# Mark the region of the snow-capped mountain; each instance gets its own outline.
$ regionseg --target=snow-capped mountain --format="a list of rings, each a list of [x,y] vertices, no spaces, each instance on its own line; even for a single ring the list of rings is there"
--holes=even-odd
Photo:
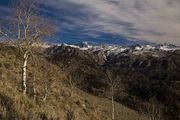
[[[114,45],[112,44],[100,44],[94,45],[90,44],[87,42],[80,42],[82,43],[74,44],[62,44],[63,46],[67,46],[80,49],[81,50],[89,50],[94,52],[97,51],[101,51],[99,50],[106,52],[108,53],[106,54],[110,54],[112,53],[116,54],[122,52],[126,50],[135,51],[140,51],[155,50],[168,51],[172,51],[179,50],[180,48],[180,47],[178,47],[174,45],[169,44],[157,45],[141,45],[137,44],[129,46]]]
[[[158,49],[166,51],[172,51],[179,50],[180,48],[180,47],[178,47],[174,45],[170,44],[165,44],[167,43],[160,45],[156,46],[156,49]]]
[[[138,55],[148,56],[157,57],[161,57],[165,56],[167,52],[173,52],[179,50],[180,50],[180,47],[178,47],[174,45],[169,44],[157,45],[144,45],[136,44],[129,46],[125,46],[110,44],[93,44],[86,42],[80,42],[82,43],[74,44],[67,44],[65,43],[57,45],[53,47],[50,50],[53,55],[53,53],[57,53],[57,52],[62,50],[58,48],[60,47],[62,48],[66,48],[69,50],[67,51],[72,51],[72,49],[76,49],[81,51],[85,51],[102,56],[104,60],[108,60],[106,59],[115,56],[121,56]]]

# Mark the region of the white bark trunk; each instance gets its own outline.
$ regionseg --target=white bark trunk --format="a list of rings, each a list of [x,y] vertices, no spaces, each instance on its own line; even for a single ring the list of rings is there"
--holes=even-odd
[[[44,101],[46,101],[48,93],[48,86],[46,84],[45,89],[45,94],[43,100]]]
[[[114,113],[115,112],[114,105],[114,97],[112,95],[112,120],[116,119],[115,118]]]
[[[115,114],[114,101],[114,91],[112,87],[112,120],[115,120]]]
[[[33,86],[33,90],[34,94],[33,92],[34,96],[34,102],[36,102],[36,93],[35,80],[35,76],[34,74]]]
[[[22,84],[23,94],[25,95],[27,91],[27,83],[26,85],[27,79],[27,66],[28,56],[28,52],[25,52],[24,56],[23,67],[22,80]]]

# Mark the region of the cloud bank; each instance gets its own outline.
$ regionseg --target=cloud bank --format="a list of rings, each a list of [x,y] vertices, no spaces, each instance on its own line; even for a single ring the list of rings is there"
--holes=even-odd
[[[50,19],[58,21],[56,23],[60,31],[60,36],[71,36],[72,39],[81,38],[81,39],[92,38],[97,39],[109,36],[117,40],[121,38],[124,38],[136,41],[141,40],[158,43],[169,43],[174,44],[180,46],[180,0],[41,0],[41,6],[38,10]],[[0,11],[2,11],[0,15],[0,20],[5,18],[9,18],[10,9],[6,6],[0,6]]]
[[[97,38],[103,34],[107,34],[124,36],[130,39],[135,39],[146,40],[151,42],[162,43],[170,43],[180,45],[180,0],[45,0],[45,4],[50,7],[54,8],[57,12],[53,13],[57,18],[61,18],[61,16],[65,16],[66,21],[62,21],[62,27],[67,29],[76,31],[80,31],[83,35],[87,35],[92,36]]]

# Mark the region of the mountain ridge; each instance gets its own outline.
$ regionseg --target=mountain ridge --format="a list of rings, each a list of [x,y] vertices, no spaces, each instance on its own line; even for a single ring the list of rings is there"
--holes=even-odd
[[[91,94],[98,96],[105,97],[109,98],[108,93],[106,91],[108,88],[108,81],[106,77],[106,70],[112,71],[113,75],[120,78],[121,83],[116,93],[115,100],[134,109],[138,108],[145,102],[153,97],[154,97],[168,110],[168,114],[165,113],[168,119],[166,120],[175,120],[179,115],[174,113],[180,111],[180,107],[178,107],[176,110],[170,107],[174,106],[179,106],[178,99],[180,96],[180,90],[178,86],[180,86],[179,82],[180,78],[179,74],[180,70],[180,49],[173,49],[177,46],[171,46],[174,48],[171,50],[166,50],[162,49],[158,46],[157,48],[149,45],[142,47],[139,45],[131,46],[130,48],[122,49],[123,47],[115,45],[111,45],[89,46],[86,42],[82,49],[76,45],[70,45],[66,44],[52,47],[47,49],[51,59],[53,59],[53,63],[74,74],[79,75],[79,88]],[[52,50],[55,50],[52,55],[51,52]],[[166,44],[163,46],[167,46]],[[137,109],[138,111],[141,109]],[[169,110],[173,109],[173,111]]]

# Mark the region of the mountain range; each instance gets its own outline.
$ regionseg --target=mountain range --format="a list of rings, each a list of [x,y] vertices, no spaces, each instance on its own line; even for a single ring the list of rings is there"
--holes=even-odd
[[[144,54],[142,53],[148,54],[148,53],[155,57],[160,57],[158,56],[163,54],[162,53],[168,52],[172,52],[179,51],[180,49],[180,47],[170,44],[153,44],[155,45],[150,44],[146,44],[144,45],[140,44],[136,44],[125,46],[110,44],[106,44],[90,43],[85,41],[80,43],[74,44],[68,44],[64,43],[55,45],[44,46],[47,47],[53,47],[62,46],[66,47],[75,48],[80,50],[84,50],[92,52],[100,52],[104,54],[104,57],[107,57],[111,55],[124,54],[122,55],[131,54]]]
[[[67,72],[73,73],[78,76],[78,87],[83,90],[91,94],[103,97],[109,97],[106,91],[108,88],[108,81],[106,77],[106,70],[112,71],[113,75],[118,77],[121,82],[119,86],[115,96],[115,100],[134,109],[139,108],[145,102],[151,98],[155,98],[162,104],[164,108],[168,110],[166,115],[168,119],[172,119],[175,120],[180,111],[180,100],[179,102],[180,94],[180,83],[180,68],[180,48],[174,45],[169,44],[157,45],[141,45],[137,44],[129,46],[124,46],[108,44],[91,44],[87,42],[84,42],[76,44],[64,44],[50,46],[44,50],[47,55],[49,60],[63,69]],[[176,110],[172,108],[176,106]]]

